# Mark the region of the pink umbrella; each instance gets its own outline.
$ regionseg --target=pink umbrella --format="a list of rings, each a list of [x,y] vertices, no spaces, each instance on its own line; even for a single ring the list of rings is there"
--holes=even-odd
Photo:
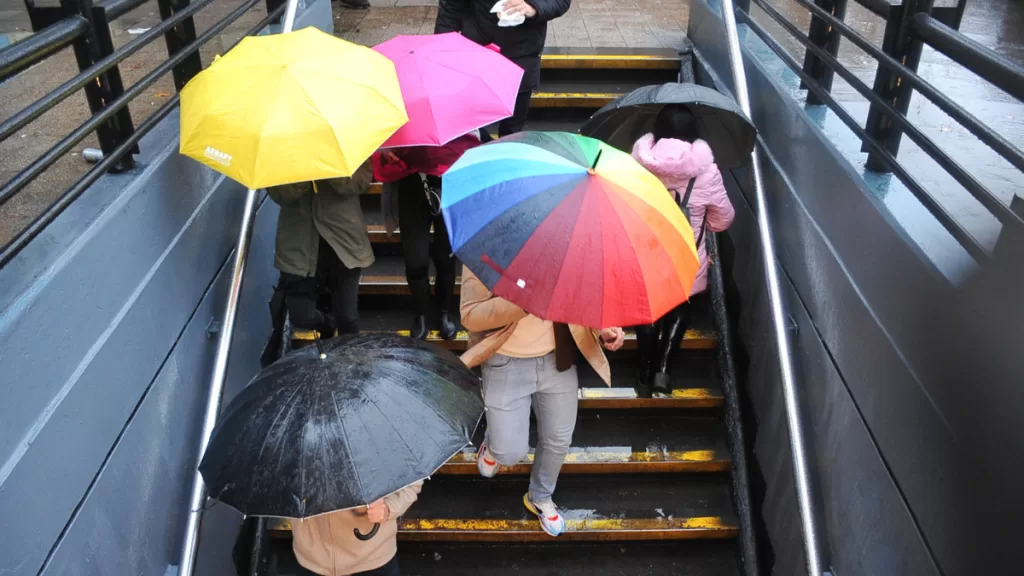
[[[395,64],[409,121],[383,144],[384,148],[407,146],[439,146],[467,133],[512,115],[523,70],[492,48],[481,46],[456,33],[427,36],[398,36],[373,48],[392,60]]]

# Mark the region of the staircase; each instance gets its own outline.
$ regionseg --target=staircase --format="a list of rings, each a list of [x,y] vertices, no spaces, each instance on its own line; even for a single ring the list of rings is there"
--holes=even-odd
[[[610,354],[614,386],[607,388],[584,362],[580,367],[580,411],[572,448],[564,466],[555,497],[566,519],[567,532],[557,540],[546,536],[522,504],[533,455],[490,481],[478,476],[475,460],[483,430],[478,430],[475,442],[449,461],[425,485],[420,499],[399,522],[400,560],[404,575],[500,574],[739,575],[737,537],[739,530],[731,494],[731,458],[727,445],[715,348],[719,345],[709,310],[701,310],[684,338],[674,375],[674,391],[669,397],[639,398],[632,387],[636,366],[636,335],[628,331],[624,350]],[[638,86],[677,80],[681,59],[674,50],[584,49],[554,49],[544,53],[541,86],[533,97],[527,130],[574,130],[599,107]],[[377,262],[363,274],[360,293],[361,325],[365,331],[406,334],[412,315],[398,237],[386,237],[380,212],[378,184],[361,199]],[[300,573],[290,548],[290,527],[286,521],[268,519],[271,540],[270,573],[283,576]],[[467,334],[462,330],[454,340],[444,341],[433,331],[428,339],[458,353],[466,348]],[[294,332],[292,346],[308,344],[313,334]]]

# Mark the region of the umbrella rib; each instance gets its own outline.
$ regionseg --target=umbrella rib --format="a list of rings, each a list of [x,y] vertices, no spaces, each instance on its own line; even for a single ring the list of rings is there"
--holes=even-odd
[[[294,397],[300,392],[300,387],[296,386],[295,390],[291,394],[285,402],[284,402],[271,423],[270,428],[272,430],[276,426],[282,415],[289,407]],[[261,447],[257,457],[261,459],[261,458],[269,440],[270,439],[265,437],[261,445]]]
[[[492,94],[499,102],[503,102],[501,96],[496,93],[493,88],[490,84],[484,81],[480,80],[480,83],[484,85]],[[440,66],[463,75],[468,75],[464,72],[456,69],[442,62],[431,59],[431,61]]]
[[[409,396],[435,413],[439,418],[454,428],[456,427],[456,423],[454,423],[442,413],[438,411],[431,405],[425,402],[420,398],[416,396]],[[414,369],[430,376],[438,377],[436,373],[431,372],[425,368],[412,364],[408,364],[403,367]],[[401,373],[395,370],[382,366],[380,367],[384,369],[400,375]]]
[[[338,418],[344,441],[347,454],[352,454],[352,447],[344,421],[341,417],[342,413],[339,408],[338,401],[335,395],[335,391],[331,389],[331,398],[335,408],[335,412]],[[364,495],[365,493],[361,478],[358,473],[352,474],[355,479],[360,495]]]

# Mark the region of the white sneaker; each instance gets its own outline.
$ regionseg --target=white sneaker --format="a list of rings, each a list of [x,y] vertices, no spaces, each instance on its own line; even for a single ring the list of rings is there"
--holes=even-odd
[[[523,500],[525,507],[539,518],[543,530],[550,536],[555,537],[562,535],[565,530],[565,522],[556,505],[551,501],[542,503],[534,501],[529,491],[524,495]]]
[[[486,441],[483,441],[479,449],[477,461],[478,469],[481,475],[486,478],[492,478],[497,474],[500,469],[500,465],[496,460],[488,449]]]

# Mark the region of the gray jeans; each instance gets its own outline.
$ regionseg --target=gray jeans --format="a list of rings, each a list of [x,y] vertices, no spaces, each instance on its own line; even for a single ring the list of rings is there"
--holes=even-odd
[[[556,370],[554,353],[539,358],[514,358],[496,354],[483,365],[483,395],[486,408],[487,430],[487,443],[490,451],[499,464],[506,466],[515,465],[525,458],[529,451],[530,405],[537,416],[538,438],[531,475],[530,490],[534,500],[540,502],[551,501],[561,467],[570,448],[577,415],[578,401],[578,381],[576,367],[561,373]]]

